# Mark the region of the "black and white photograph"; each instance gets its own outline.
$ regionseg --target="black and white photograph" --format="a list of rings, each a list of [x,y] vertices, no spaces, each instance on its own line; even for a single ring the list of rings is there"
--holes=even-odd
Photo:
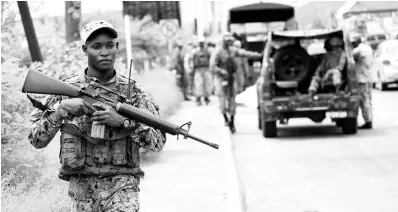
[[[61,1],[1,1],[1,211],[8,212],[290,212],[398,212],[398,1],[286,1],[220,0],[142,1]]]

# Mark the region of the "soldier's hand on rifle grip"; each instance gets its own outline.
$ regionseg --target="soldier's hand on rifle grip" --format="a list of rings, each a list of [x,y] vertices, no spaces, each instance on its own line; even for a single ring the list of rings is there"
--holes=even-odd
[[[92,114],[92,120],[97,122],[99,124],[104,124],[108,125],[112,127],[121,127],[122,125],[122,123],[125,118],[125,117],[116,112],[113,108],[107,105],[97,102],[99,103],[95,103],[91,106],[101,109],[99,110],[98,110]]]
[[[69,115],[72,115],[76,117],[79,117],[85,114],[85,115],[89,115],[95,111],[95,110],[92,106],[82,99],[78,98],[72,98],[70,99],[65,99],[60,102],[60,108],[68,112]]]

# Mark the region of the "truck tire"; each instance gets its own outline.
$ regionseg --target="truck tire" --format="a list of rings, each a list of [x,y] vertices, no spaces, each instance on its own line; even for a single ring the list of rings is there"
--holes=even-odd
[[[275,77],[277,81],[294,81],[301,82],[308,78],[310,74],[310,65],[311,59],[306,50],[299,46],[293,45],[289,45],[277,50],[273,58],[274,60],[275,73]]]
[[[262,124],[263,122],[262,128],[263,136],[267,138],[276,137],[277,137],[277,132],[276,121],[263,121]]]
[[[357,122],[357,118],[344,118],[346,119],[341,119],[341,125],[343,133],[344,134],[356,134],[357,132],[358,127]]]

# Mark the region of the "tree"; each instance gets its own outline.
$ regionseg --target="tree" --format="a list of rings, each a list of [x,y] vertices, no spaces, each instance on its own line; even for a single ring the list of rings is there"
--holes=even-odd
[[[18,1],[18,7],[20,12],[21,18],[23,25],[29,48],[31,55],[32,61],[38,61],[43,62],[42,53],[41,55],[40,49],[36,35],[32,19],[30,14],[29,7],[27,1]]]
[[[65,1],[65,16],[66,36],[66,43],[70,43],[74,41],[80,40],[80,32],[79,32],[81,17],[81,2],[79,1]]]

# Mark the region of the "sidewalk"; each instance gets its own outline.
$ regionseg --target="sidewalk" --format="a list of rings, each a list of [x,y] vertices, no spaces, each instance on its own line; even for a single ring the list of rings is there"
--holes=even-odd
[[[226,211],[227,189],[225,158],[223,154],[223,150],[222,140],[226,138],[226,133],[223,133],[225,129],[217,107],[217,99],[212,99],[211,105],[198,107],[194,102],[183,102],[176,115],[170,117],[170,120],[177,125],[182,124],[188,121],[192,121],[192,126],[190,133],[199,137],[220,145],[219,151],[205,145],[190,139],[184,139],[180,136],[179,140],[174,136],[168,135],[166,144],[161,153],[150,152],[148,156],[143,157],[142,166],[145,173],[145,177],[141,182],[140,187],[141,211],[150,212],[154,211],[171,212],[188,211],[193,212],[212,211],[217,212],[222,211]]]

